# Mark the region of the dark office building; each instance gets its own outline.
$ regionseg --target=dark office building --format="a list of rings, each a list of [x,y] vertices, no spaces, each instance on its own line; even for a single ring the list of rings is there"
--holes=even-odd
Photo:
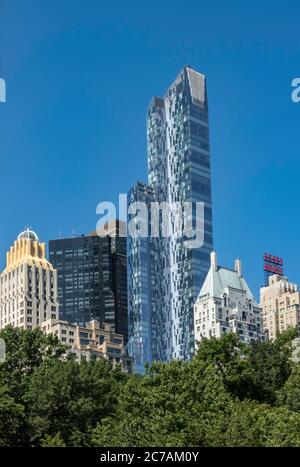
[[[127,343],[127,275],[126,252],[126,237],[119,237],[119,221],[109,225],[105,231],[107,235],[99,237],[95,232],[89,235],[65,239],[51,240],[49,244],[49,258],[57,272],[59,311],[59,317],[72,323],[76,322],[82,324],[94,319],[111,324],[116,332],[124,335],[125,340]],[[112,224],[115,228],[110,228]]]

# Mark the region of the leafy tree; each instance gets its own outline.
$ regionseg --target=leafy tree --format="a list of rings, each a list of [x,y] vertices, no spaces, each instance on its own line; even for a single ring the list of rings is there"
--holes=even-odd
[[[211,423],[217,424],[230,399],[224,388],[220,379],[213,367],[198,366],[196,373],[195,366],[185,362],[174,361],[168,364],[157,363],[150,370],[148,375],[141,378],[131,377],[120,394],[118,407],[115,416],[103,420],[94,431],[92,442],[94,446],[189,446],[191,433],[194,433],[195,425],[193,421],[201,415],[201,426],[198,430],[199,434],[196,445],[206,445],[207,434],[206,429]]]
[[[269,433],[264,445],[267,447],[300,447],[300,415],[291,412],[284,408],[273,408],[268,412],[266,413],[267,425],[269,428]]]
[[[28,412],[28,418],[30,437],[30,444],[39,445],[40,441],[47,435],[55,437],[58,431],[66,444],[73,446],[83,446],[88,444],[90,430],[104,417],[112,413],[116,404],[119,386],[126,376],[119,370],[112,370],[110,365],[106,360],[102,359],[80,364],[72,360],[67,361],[55,360],[51,363],[47,362],[40,365],[31,377],[29,387],[25,397],[25,401]]]
[[[6,361],[0,365],[0,378],[1,384],[6,385],[9,392],[14,397],[16,401],[22,403],[24,394],[26,390],[28,379],[35,369],[39,367],[42,362],[50,361],[59,357],[65,352],[65,348],[59,344],[58,338],[53,335],[46,336],[40,329],[30,330],[24,330],[9,326],[0,331],[0,338],[4,339],[6,346]]]
[[[300,413],[300,363],[294,365],[294,367],[290,376],[283,387],[278,393],[277,401],[278,405],[282,405],[287,407],[291,411]]]
[[[6,341],[7,359],[0,367],[0,446],[137,446],[195,446],[199,447],[234,446],[300,446],[300,364],[293,363],[291,356],[293,349],[294,329],[284,333],[274,342],[262,343],[256,342],[249,346],[244,345],[235,334],[226,334],[223,338],[202,341],[197,354],[191,362],[175,361],[168,363],[157,363],[148,368],[146,376],[126,375],[119,369],[113,370],[109,362],[103,359],[78,364],[74,359],[65,355],[65,349],[54,336],[46,336],[40,331],[27,331],[7,327],[0,335]]]
[[[291,328],[280,334],[274,342],[261,342],[257,341],[250,346],[249,363],[253,373],[251,377],[255,389],[253,394],[250,394],[251,398],[262,402],[266,402],[273,405],[276,403],[277,393],[283,386],[291,374],[293,365],[292,358],[292,354],[294,349],[293,345],[293,341],[297,334],[296,329]]]
[[[253,401],[245,401],[241,402],[237,401],[231,405],[230,412],[228,416],[227,430],[219,435],[223,437],[222,442],[222,446],[239,447],[262,447],[266,446],[273,447],[300,446],[300,433],[299,429],[300,417],[294,417],[288,410],[280,408],[275,408]],[[291,433],[293,433],[293,437],[290,437]]]
[[[279,335],[275,342],[264,342],[256,341],[249,346],[241,342],[236,334],[227,334],[220,339],[215,338],[209,339],[204,339],[201,343],[195,359],[210,364],[214,365],[221,377],[226,388],[233,396],[237,396],[241,400],[250,399],[271,404],[275,404],[278,390],[282,387],[292,371],[292,362],[291,357],[293,350],[293,340],[297,334],[296,330],[291,329]]]
[[[195,359],[203,364],[212,365],[216,368],[227,390],[232,394],[242,399],[246,398],[250,398],[255,390],[252,375],[252,369],[249,360],[250,347],[240,341],[239,337],[235,333],[230,333],[225,335],[220,339],[217,338],[205,339],[201,342],[197,353]]]
[[[190,364],[175,361],[168,364],[159,364],[152,368],[148,376],[141,378],[130,378],[120,395],[118,408],[114,416],[102,419],[93,432],[92,441],[93,446],[150,446],[154,447],[165,446],[229,447],[276,446],[300,446],[300,416],[284,408],[274,408],[268,405],[246,400],[240,401],[228,394],[215,367],[211,366],[205,368],[203,364],[196,360]]]
[[[51,436],[46,434],[44,439],[41,440],[41,447],[66,447],[66,445],[61,436],[60,432],[58,432],[55,436]]]
[[[1,385],[0,388],[0,447],[20,446],[21,442],[21,435],[22,429],[24,422],[24,409],[22,405],[16,403],[13,398],[9,394],[7,388]]]

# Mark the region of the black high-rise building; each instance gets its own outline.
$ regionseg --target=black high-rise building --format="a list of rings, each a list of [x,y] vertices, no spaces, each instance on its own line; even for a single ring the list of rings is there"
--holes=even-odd
[[[127,271],[126,248],[126,237],[119,237],[120,225],[118,220],[106,226],[102,233],[106,236],[98,236],[95,232],[89,235],[65,239],[51,240],[49,244],[49,258],[57,272],[59,311],[59,318],[73,323],[77,322],[83,324],[93,319],[112,324],[114,332],[123,334],[127,343]]]

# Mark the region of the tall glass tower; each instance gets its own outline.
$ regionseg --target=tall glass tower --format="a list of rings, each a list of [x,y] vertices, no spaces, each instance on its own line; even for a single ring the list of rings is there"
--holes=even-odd
[[[127,348],[128,354],[134,358],[134,363],[135,371],[139,373],[143,373],[145,363],[150,362],[155,358],[155,344],[157,340],[155,337],[155,324],[156,320],[155,307],[155,290],[154,286],[156,257],[155,254],[155,245],[151,237],[141,237],[134,238],[129,235],[127,241],[128,302],[130,305],[128,325],[128,330],[129,342]],[[135,186],[131,189],[128,195],[128,206],[136,203],[143,202],[150,210],[150,203],[155,200],[155,194],[153,189],[147,185],[137,181]],[[135,222],[137,214],[129,214],[128,218],[128,222]],[[146,221],[148,225],[148,219]]]
[[[193,306],[209,269],[210,253],[213,249],[210,158],[208,108],[205,76],[186,66],[169,88],[163,98],[154,97],[150,103],[147,115],[148,175],[148,185],[152,195],[158,203],[183,203],[190,202],[195,206],[196,202],[204,203],[203,244],[197,248],[189,247],[184,236],[170,236],[166,238],[149,238],[147,244],[153,266],[148,269],[147,283],[150,288],[149,296],[152,300],[147,302],[147,309],[151,317],[151,338],[149,342],[149,362],[156,360],[168,361],[174,358],[191,359],[194,347],[194,327]],[[141,290],[134,283],[134,279],[145,265],[141,262],[135,262],[134,269],[128,274],[129,288],[129,339],[134,340],[138,328],[141,340],[145,321],[142,311]],[[137,254],[137,244],[133,250],[129,241],[128,260]],[[192,219],[195,223],[195,209],[192,210]],[[146,363],[142,356],[139,366]],[[132,357],[137,357],[133,348]]]

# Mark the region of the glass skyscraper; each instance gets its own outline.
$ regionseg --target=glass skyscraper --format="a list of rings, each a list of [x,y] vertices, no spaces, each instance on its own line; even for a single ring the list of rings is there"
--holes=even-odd
[[[157,341],[154,334],[155,324],[155,290],[153,282],[155,275],[155,267],[156,261],[154,244],[152,239],[148,237],[140,237],[134,238],[129,235],[127,241],[127,245],[128,253],[127,257],[128,261],[127,265],[128,269],[128,302],[130,309],[128,318],[128,334],[130,338],[127,349],[130,356],[134,356],[135,372],[144,372],[144,363],[152,361],[155,350],[153,347]],[[150,203],[155,200],[154,190],[150,187],[142,183],[138,182],[130,191],[128,195],[128,207],[133,203],[144,202],[150,209]],[[134,222],[136,215],[129,215],[128,222]]]
[[[208,107],[205,76],[186,66],[168,89],[164,98],[154,97],[150,103],[147,115],[148,175],[148,184],[141,190],[136,185],[129,194],[129,203],[144,200],[146,196],[149,204],[152,201],[171,204],[178,203],[183,206],[187,202],[193,203],[192,220],[195,225],[195,202],[204,203],[203,244],[195,249],[186,243],[186,235],[154,238],[131,239],[128,243],[129,321],[129,351],[135,359],[137,372],[146,363],[155,360],[169,361],[174,358],[185,359],[191,358],[194,347],[194,329],[193,306],[208,271],[210,262],[210,253],[213,249],[212,228],[211,184]],[[142,284],[146,285],[147,293],[145,294]],[[147,341],[144,337],[146,331]]]

